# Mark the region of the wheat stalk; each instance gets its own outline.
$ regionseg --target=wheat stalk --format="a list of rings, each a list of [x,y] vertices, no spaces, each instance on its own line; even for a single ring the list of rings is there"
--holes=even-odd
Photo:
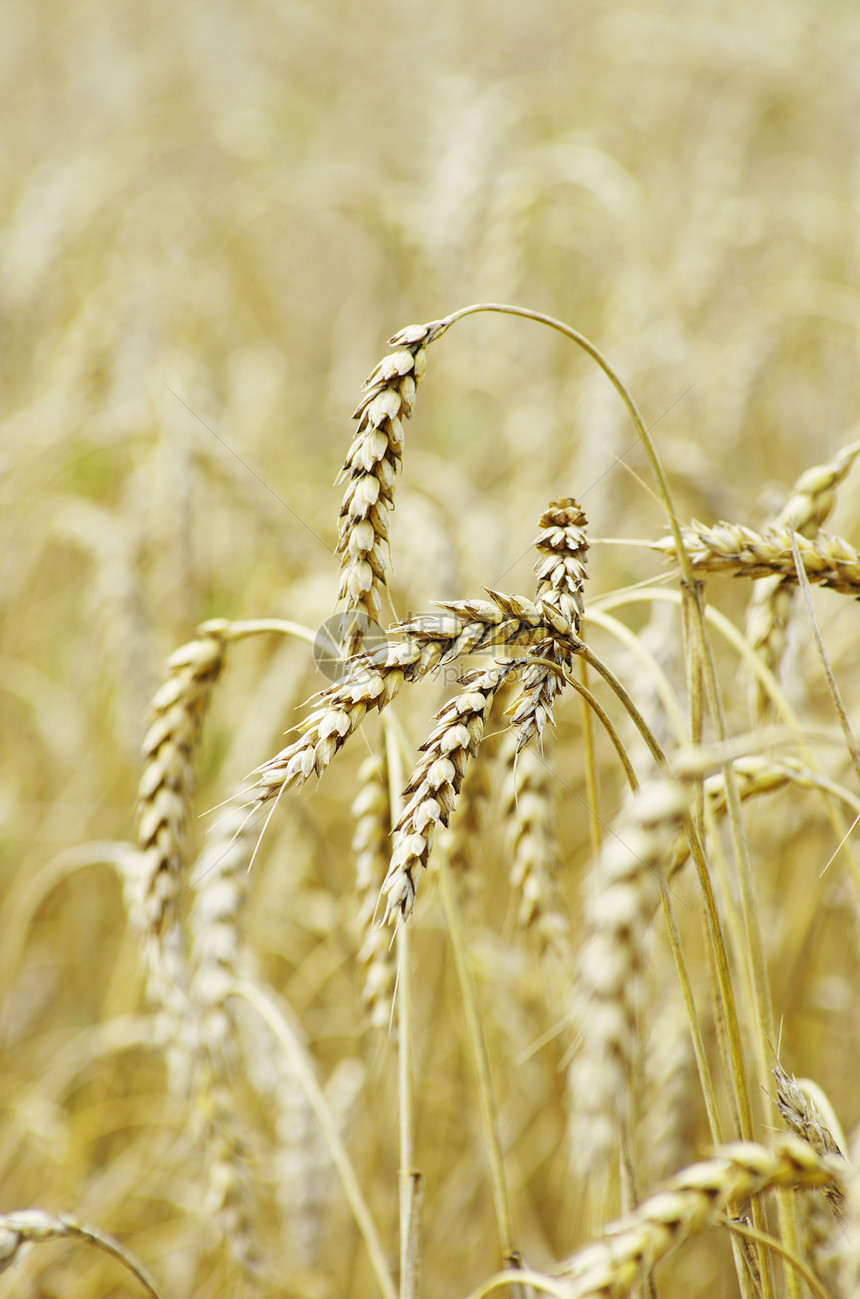
[[[713,1159],[693,1165],[674,1176],[663,1189],[644,1201],[633,1213],[605,1227],[606,1240],[587,1246],[567,1261],[559,1277],[567,1299],[629,1295],[648,1275],[652,1269],[691,1236],[700,1233],[718,1221],[731,1205],[775,1187],[821,1187],[844,1175],[832,1160],[821,1158],[806,1144],[790,1137],[778,1143],[773,1150],[751,1142],[735,1143],[722,1147]]]
[[[793,534],[788,528],[774,528],[761,535],[742,525],[721,522],[710,527],[696,521],[682,530],[684,544],[694,570],[701,572],[723,572],[753,578],[776,573],[791,583],[797,580],[791,541]],[[845,594],[860,596],[860,552],[837,536],[820,535],[813,539],[796,536],[801,562],[809,580]],[[650,547],[672,558],[677,557],[677,549],[673,538],[662,538]]]

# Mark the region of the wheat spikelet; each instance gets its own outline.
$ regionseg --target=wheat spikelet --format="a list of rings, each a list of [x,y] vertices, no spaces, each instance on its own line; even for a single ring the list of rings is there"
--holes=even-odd
[[[570,1144],[573,1166],[580,1175],[604,1175],[623,1126],[632,1122],[631,1085],[638,1048],[638,1015],[644,960],[644,941],[655,907],[659,886],[687,800],[680,787],[654,781],[641,787],[625,804],[591,869],[585,911],[585,936],[578,968],[578,1022],[582,1041],[569,1071]]]
[[[495,694],[510,673],[521,665],[516,660],[484,671],[468,673],[459,680],[465,688],[459,696],[445,704],[436,716],[436,726],[422,746],[422,755],[404,790],[405,807],[396,827],[390,866],[382,888],[386,898],[385,922],[397,913],[405,920],[412,911],[421,871],[427,867],[437,825],[447,825],[462,784],[468,759],[477,755]]]
[[[418,618],[397,625],[392,631],[406,639],[386,643],[374,652],[360,655],[349,661],[344,679],[321,693],[319,706],[300,725],[301,737],[258,768],[259,777],[249,796],[258,808],[292,786],[302,786],[312,773],[319,777],[352,733],[356,731],[369,711],[386,707],[406,682],[412,682],[466,654],[493,646],[534,644],[553,632],[561,636],[568,630],[557,612],[518,597],[490,591],[490,601],[438,602],[445,616]]]
[[[535,570],[538,579],[536,599],[557,611],[575,632],[580,632],[584,610],[582,591],[586,573],[586,553],[588,546],[584,531],[587,521],[578,503],[571,497],[550,504],[540,519],[541,532],[534,543],[539,552]],[[545,724],[552,723],[552,703],[563,684],[561,676],[546,666],[537,665],[526,669],[523,675],[521,696],[513,707],[511,724],[519,729],[518,750],[526,746],[535,735],[541,740]],[[557,640],[549,637],[537,652],[570,672],[572,653],[558,644]]]
[[[388,551],[388,515],[394,504],[394,487],[403,452],[404,436],[403,421],[411,417],[417,388],[426,369],[426,346],[440,331],[439,322],[406,327],[388,341],[398,350],[382,359],[367,379],[362,399],[353,417],[358,421],[358,429],[337,482],[347,482],[340,513],[338,551],[342,561],[337,600],[345,599],[349,611],[360,611],[364,618],[352,619],[342,647],[345,658],[359,653],[367,623],[378,623],[382,611],[381,593],[387,587]]]
[[[543,950],[565,950],[569,924],[563,910],[556,878],[560,856],[554,805],[555,776],[546,761],[529,749],[519,751],[519,737],[509,733],[505,738],[502,756],[504,774],[503,807],[510,853],[510,879],[514,895],[519,898],[517,922],[519,928],[536,934]]]
[[[54,1214],[35,1208],[0,1214],[0,1274],[24,1256],[34,1244],[65,1238],[87,1241],[119,1259],[132,1273],[155,1299],[159,1299],[158,1291],[145,1269],[119,1241],[95,1227],[81,1222],[76,1217],[66,1214]]]
[[[620,1297],[632,1293],[657,1264],[690,1237],[709,1228],[732,1204],[775,1187],[820,1187],[841,1175],[833,1162],[819,1156],[803,1143],[788,1137],[771,1150],[754,1143],[735,1143],[720,1148],[715,1158],[693,1165],[674,1176],[663,1189],[644,1201],[633,1213],[605,1227],[606,1240],[585,1247],[566,1262],[559,1279],[567,1299],[588,1299],[592,1296]]]
[[[811,540],[798,535],[785,528],[769,530],[763,535],[743,526],[722,522],[710,527],[695,521],[691,526],[682,528],[683,540],[695,570],[702,572],[721,572],[753,578],[777,574],[792,582],[797,580],[791,538],[796,541],[802,564],[809,580],[845,594],[860,596],[860,552],[839,537],[822,534]],[[676,556],[673,538],[663,538],[651,547],[670,557]]]
[[[844,479],[860,450],[860,444],[854,442],[838,451],[831,461],[812,467],[801,475],[780,512],[772,522],[774,528],[791,528],[808,539],[814,538],[825,522],[835,504],[835,488]],[[771,671],[777,672],[785,651],[787,640],[786,633],[792,610],[794,591],[784,577],[771,576],[758,582],[753,589],[747,611],[746,631],[749,641],[761,655]],[[765,718],[769,697],[757,677],[753,683],[753,702],[758,718]]]
[[[371,1023],[375,1028],[384,1029],[389,1024],[395,979],[395,964],[389,935],[374,924],[379,895],[388,867],[390,847],[391,821],[387,766],[384,754],[373,755],[364,762],[359,771],[360,788],[351,808],[355,823],[352,846],[356,862],[356,883],[359,901],[359,922],[362,938],[358,961],[362,1000]]]

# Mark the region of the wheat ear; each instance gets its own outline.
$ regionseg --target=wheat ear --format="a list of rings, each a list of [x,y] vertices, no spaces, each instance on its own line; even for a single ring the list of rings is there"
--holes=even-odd
[[[349,620],[342,647],[345,658],[359,653],[368,623],[378,623],[382,608],[381,594],[387,587],[388,553],[388,514],[393,507],[396,477],[401,465],[404,441],[403,421],[412,416],[416,390],[426,369],[426,346],[445,329],[441,322],[406,327],[388,341],[397,350],[383,359],[368,377],[360,404],[352,417],[358,421],[358,429],[337,482],[348,482],[340,510],[338,552],[342,560],[337,600],[346,600],[348,611],[356,611],[361,616]]]
[[[143,744],[143,771],[138,790],[138,839],[141,855],[139,893],[132,901],[132,914],[142,931],[157,935],[164,925],[166,913],[177,899],[181,886],[187,828],[194,785],[194,758],[213,687],[221,671],[225,657],[229,624],[222,620],[214,620],[199,627],[197,638],[177,650],[167,662],[168,676],[151,702],[149,726]]]
[[[459,679],[464,688],[460,695],[446,703],[436,716],[436,726],[422,746],[422,756],[404,790],[405,807],[396,827],[390,866],[383,887],[386,900],[385,922],[398,913],[405,920],[411,913],[421,872],[427,867],[437,825],[447,826],[463,781],[468,760],[476,756],[482,740],[486,721],[496,693],[512,671],[523,665],[514,660],[485,671],[472,672]]]
[[[502,756],[504,766],[503,809],[510,852],[510,881],[515,896],[519,898],[517,924],[520,929],[536,934],[543,950],[566,951],[569,925],[563,909],[556,877],[560,855],[553,798],[555,777],[546,761],[529,749],[518,751],[520,737],[510,732],[505,738]]]
[[[694,570],[701,572],[720,572],[754,578],[776,573],[791,582],[797,581],[792,548],[792,531],[785,528],[771,529],[762,535],[741,525],[722,522],[710,527],[693,520],[692,526],[682,529],[683,541]],[[845,594],[860,596],[860,552],[840,537],[820,534],[812,540],[796,535],[801,562],[810,582],[820,584]],[[668,557],[677,557],[674,538],[663,538],[650,546]]]
[[[606,1240],[585,1247],[566,1262],[561,1275],[562,1290],[569,1299],[627,1296],[647,1277],[656,1264],[676,1250],[685,1240],[713,1225],[733,1204],[776,1187],[821,1187],[845,1174],[833,1161],[818,1156],[808,1145],[790,1137],[779,1142],[773,1150],[754,1143],[735,1143],[722,1147],[713,1159],[693,1165],[674,1176],[663,1189],[644,1201],[633,1213],[605,1227]]]
[[[584,610],[582,593],[586,572],[586,552],[589,546],[585,536],[586,517],[577,502],[571,497],[550,504],[539,520],[541,531],[535,541],[538,553],[535,571],[538,578],[536,600],[554,609],[577,634],[581,629]],[[553,722],[552,707],[554,698],[565,682],[561,674],[542,664],[526,668],[523,675],[521,695],[513,707],[511,721],[519,730],[517,750],[524,748],[535,735],[541,740],[545,724]],[[552,637],[535,652],[571,673],[573,653]]]
[[[860,451],[860,443],[856,442],[840,449],[830,461],[813,467],[803,473],[797,481],[783,507],[771,524],[776,528],[791,528],[808,539],[814,538],[828,518],[835,502],[835,489],[845,477]],[[771,576],[757,583],[753,589],[747,611],[746,631],[749,641],[762,657],[771,671],[776,672],[785,651],[787,626],[791,615],[794,594],[792,585],[785,577]],[[769,697],[757,677],[753,684],[753,701],[758,717],[765,717]]]
[[[803,1140],[820,1156],[842,1159],[843,1153],[830,1129],[814,1103],[799,1084],[794,1076],[787,1073],[778,1062],[772,1070],[776,1083],[776,1106],[793,1133]],[[835,1182],[822,1188],[826,1199],[835,1213],[841,1217],[844,1210],[845,1196]]]
[[[356,883],[359,899],[359,921],[362,938],[358,961],[362,1000],[371,1024],[384,1030],[389,1024],[395,981],[395,964],[390,938],[375,922],[379,894],[388,868],[390,851],[391,817],[387,762],[383,753],[367,758],[359,770],[359,791],[352,806],[355,825],[352,844],[356,865]]]
[[[391,634],[403,636],[404,640],[391,640],[372,653],[361,654],[349,661],[344,679],[320,693],[318,706],[300,725],[301,737],[258,768],[258,778],[249,797],[258,808],[293,786],[301,786],[313,773],[319,778],[349,737],[358,729],[369,711],[386,708],[405,682],[412,682],[468,653],[488,647],[533,645],[554,632],[563,636],[568,630],[559,614],[550,607],[535,604],[520,597],[489,591],[490,600],[438,603],[444,614],[410,620],[394,627]]]
[[[629,797],[596,859],[590,873],[585,912],[585,932],[578,971],[578,1022],[582,1040],[569,1072],[571,1160],[577,1174],[604,1176],[622,1131],[632,1125],[632,1086],[639,1041],[638,1016],[644,964],[644,940],[656,907],[659,888],[688,799],[680,786],[651,781]]]

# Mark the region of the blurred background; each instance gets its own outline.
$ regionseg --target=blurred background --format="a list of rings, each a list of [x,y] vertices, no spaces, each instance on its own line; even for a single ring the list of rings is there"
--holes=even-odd
[[[93,1034],[142,1003],[116,872],[80,844],[131,838],[144,714],[168,656],[205,618],[287,617],[315,627],[334,610],[339,472],[362,382],[397,329],[477,301],[515,302],[562,318],[597,342],[628,384],[655,436],[682,514],[762,526],[799,473],[858,435],[860,12],[850,0],[607,0],[483,0],[245,1],[38,0],[5,8],[0,56],[0,637],[0,847],[3,1095],[0,1210],[30,1205],[81,1213],[129,1240],[176,1295],[240,1294],[245,1283],[209,1225],[193,1217],[205,1171],[201,1154],[145,1151],[151,1125],[170,1125],[159,1067],[142,1046],[104,1059]],[[598,539],[658,537],[666,527],[623,407],[599,370],[560,338],[523,321],[478,315],[432,346],[407,441],[392,530],[393,596],[399,616],[491,587],[533,594],[531,542],[547,500],[574,494],[592,526],[591,586],[602,592],[664,571],[653,554]],[[396,1143],[378,1120],[394,1094],[392,1044],[359,1031],[349,811],[363,745],[309,798],[284,800],[254,871],[247,931],[266,973],[303,1022],[324,1079],[345,1059],[362,1062],[356,1154],[395,1257]],[[464,1293],[492,1270],[490,1197],[461,1112],[470,1077],[461,1032],[444,1011],[418,1052],[427,1082],[418,1135],[428,1181],[427,1295]],[[320,680],[305,645],[252,643],[233,652],[201,753],[201,812],[274,751]],[[557,1162],[563,1040],[505,1096],[529,1257],[542,1266],[573,1248],[582,1229]],[[303,1257],[268,1210],[258,1220],[272,1294],[367,1294],[372,1284],[335,1191]],[[493,1031],[511,1061],[563,1013],[524,955],[500,984],[499,940],[478,926],[474,943],[500,998]],[[111,1262],[55,1245],[42,1247],[0,1293],[84,1295],[132,1293]],[[821,1043],[848,1006],[844,972],[826,968],[795,997],[797,1045],[839,1075],[847,1057]],[[427,1007],[455,998],[429,902]],[[856,610],[841,602],[827,636],[835,662],[856,670]],[[828,527],[856,543],[860,488],[849,477]],[[558,810],[578,870],[587,855],[588,826],[576,808]],[[404,721],[417,745],[442,694],[429,685]],[[576,783],[577,709],[558,737]],[[57,1084],[51,1062],[82,1040],[90,1044]],[[530,1022],[514,1022],[513,1004],[534,1006]]]

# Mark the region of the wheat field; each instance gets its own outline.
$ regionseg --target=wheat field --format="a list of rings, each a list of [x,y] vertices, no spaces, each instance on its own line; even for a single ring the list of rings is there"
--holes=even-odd
[[[162,1299],[579,1296],[860,1296],[860,843],[860,663],[860,272],[860,12],[846,0],[669,0],[305,3],[45,2],[6,8],[2,48],[0,530],[0,1295],[72,1299],[153,1293]]]

